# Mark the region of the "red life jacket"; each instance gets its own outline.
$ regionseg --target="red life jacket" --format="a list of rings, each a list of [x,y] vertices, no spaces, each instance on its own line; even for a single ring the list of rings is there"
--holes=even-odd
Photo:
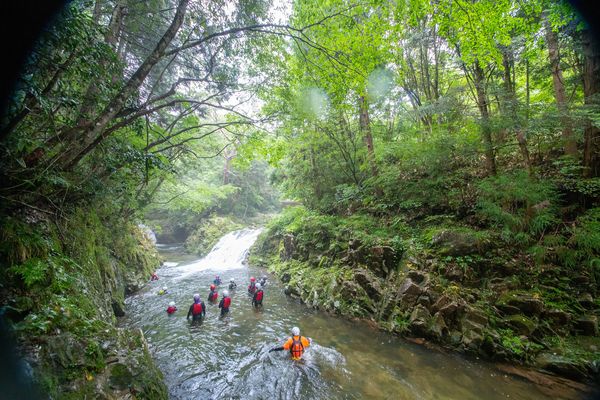
[[[302,343],[302,338],[300,335],[298,340],[296,340],[293,335],[292,338],[292,344],[290,347],[290,351],[292,359],[300,359],[303,353],[304,349],[304,347]]]
[[[218,297],[218,292],[215,291],[210,294],[210,300],[212,301],[216,301]]]
[[[254,283],[253,283],[248,286],[248,292],[251,292],[249,293],[254,294],[256,290],[256,287]]]
[[[202,304],[198,303],[195,303],[193,304],[192,315],[196,316],[201,314],[202,312]]]
[[[222,307],[225,308],[229,308],[231,303],[231,298],[229,297],[224,297],[223,299],[223,303]]]
[[[177,308],[175,307],[173,307],[169,306],[167,310],[168,315],[169,314],[172,314],[176,312]]]
[[[258,290],[256,293],[256,299],[255,297],[256,302],[262,302],[264,292],[262,290]]]

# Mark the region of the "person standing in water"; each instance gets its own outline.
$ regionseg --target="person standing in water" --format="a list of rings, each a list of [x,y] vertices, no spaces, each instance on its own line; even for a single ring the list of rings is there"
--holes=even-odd
[[[219,275],[216,275],[214,280],[213,283],[218,286],[219,285],[221,284],[221,277],[220,279]]]
[[[228,313],[229,313],[229,308],[231,304],[231,298],[229,297],[229,293],[226,289],[223,292],[223,297],[218,306],[221,310],[221,317],[222,317]]]
[[[305,349],[310,346],[312,340],[306,337],[300,336],[300,329],[297,327],[292,327],[292,337],[285,342],[283,346],[270,349],[269,352],[286,350],[290,351],[290,353],[292,360],[299,360],[301,359]]]
[[[262,303],[264,294],[260,283],[256,283],[256,290],[253,296],[252,303],[253,306],[257,308],[262,307]]]
[[[230,278],[229,289],[230,290],[235,290],[237,288],[237,284],[235,282],[234,278]]]
[[[190,320],[189,319],[192,315],[192,321],[196,321],[200,320],[204,318],[206,314],[206,308],[204,303],[201,299],[199,294],[194,294],[193,298],[194,302],[190,307],[186,319]]]
[[[256,290],[255,278],[253,277],[251,277],[250,280],[250,284],[248,287],[248,293],[252,295],[254,295],[254,294]]]
[[[177,308],[175,304],[175,302],[171,302],[170,301],[169,306],[166,311],[170,315],[174,314],[177,310]]]
[[[208,301],[212,303],[215,303],[217,300],[218,296],[218,292],[214,284],[211,284],[210,287],[210,291],[208,297]]]

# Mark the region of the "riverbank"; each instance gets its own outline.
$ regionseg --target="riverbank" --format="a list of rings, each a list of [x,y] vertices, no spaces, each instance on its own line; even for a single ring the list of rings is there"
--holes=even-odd
[[[269,268],[286,284],[286,292],[310,306],[343,315],[373,320],[381,329],[404,336],[422,338],[450,349],[494,360],[533,368],[584,382],[597,379],[600,363],[600,343],[597,324],[598,310],[595,281],[584,269],[573,271],[549,264],[539,265],[527,255],[506,245],[494,231],[478,230],[448,220],[409,225],[400,219],[391,222],[363,215],[344,218],[325,216],[296,207],[270,223],[251,253],[251,263]]]
[[[17,346],[16,352],[21,356],[19,363],[22,368],[21,385],[15,387],[16,394],[28,389],[33,397],[63,399],[103,398],[120,399],[130,398],[167,399],[167,394],[162,375],[151,358],[145,337],[140,330],[117,328],[117,318],[125,314],[125,297],[142,288],[160,263],[154,244],[144,230],[134,224],[110,218],[110,210],[94,209],[80,209],[63,219],[51,219],[46,214],[35,213],[5,218],[2,222],[2,261],[9,267],[2,270],[0,294],[4,311],[4,321]]]

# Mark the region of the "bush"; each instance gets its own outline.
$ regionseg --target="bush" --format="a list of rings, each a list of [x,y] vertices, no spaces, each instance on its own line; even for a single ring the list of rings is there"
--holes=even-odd
[[[509,242],[527,244],[530,240],[540,238],[551,227],[559,223],[557,206],[558,196],[554,186],[551,182],[531,179],[524,171],[514,173],[504,174],[487,178],[479,184],[479,196],[477,212],[480,217],[493,226],[502,230],[504,238]]]

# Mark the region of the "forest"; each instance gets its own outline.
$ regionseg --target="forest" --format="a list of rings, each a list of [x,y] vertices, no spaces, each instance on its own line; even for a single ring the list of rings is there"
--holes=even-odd
[[[289,297],[336,317],[366,319],[383,331],[470,355],[531,368],[587,384],[600,377],[600,52],[598,27],[570,3],[556,0],[489,0],[321,1],[73,0],[46,26],[21,69],[0,120],[0,295],[2,322],[36,382],[29,395],[49,393],[50,398],[82,398],[100,393],[110,399],[124,375],[133,381],[124,386],[141,398],[168,398],[167,389],[143,335],[119,327],[117,319],[127,313],[126,297],[140,290],[163,260],[147,230],[155,232],[160,242],[183,243],[188,253],[204,257],[225,233],[249,226],[264,228],[248,259],[280,279]]]

